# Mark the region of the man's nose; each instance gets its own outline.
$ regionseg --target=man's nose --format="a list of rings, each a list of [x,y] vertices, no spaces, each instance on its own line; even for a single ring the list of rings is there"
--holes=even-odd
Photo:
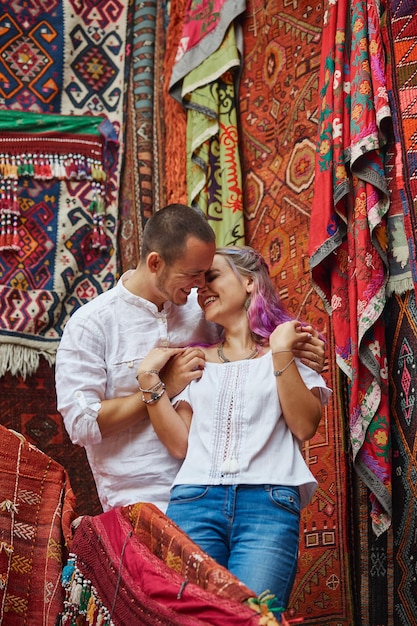
[[[195,286],[199,288],[200,289],[204,288],[205,284],[205,276],[204,274],[200,276],[197,276],[195,279]]]

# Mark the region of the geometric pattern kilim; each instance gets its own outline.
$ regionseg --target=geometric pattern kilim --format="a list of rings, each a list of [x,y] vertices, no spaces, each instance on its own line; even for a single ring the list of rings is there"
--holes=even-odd
[[[1,543],[0,556],[0,623],[15,626],[26,624],[41,624],[53,626],[63,603],[63,593],[61,585],[61,575],[66,553],[66,547],[70,532],[70,525],[74,518],[74,496],[64,468],[26,441],[21,435],[0,426],[0,473],[1,479],[0,528]]]
[[[52,364],[64,325],[74,310],[114,284],[118,274],[118,260],[116,252],[118,196],[121,164],[126,60],[127,4],[116,1],[76,3],[64,0],[55,0],[46,4],[10,2],[0,19],[0,71],[5,80],[1,80],[0,91],[4,109],[25,114],[68,116],[78,119],[91,119],[93,126],[97,119],[106,119],[112,130],[112,137],[106,136],[103,142],[107,157],[103,163],[106,177],[104,202],[106,211],[97,214],[94,209],[98,191],[94,181],[87,175],[79,176],[23,177],[9,187],[16,196],[15,211],[19,213],[22,244],[18,250],[8,247],[0,250],[1,300],[4,306],[0,310],[0,376],[6,372],[25,377],[37,371],[41,354]],[[52,131],[59,136],[60,124]],[[94,232],[101,231],[100,243]]]
[[[403,295],[394,295],[390,301],[388,317],[387,347],[390,358],[389,366],[390,378],[393,449],[393,494],[394,590],[394,624],[414,624],[417,613],[417,584],[415,574],[415,564],[417,560],[417,545],[415,539],[417,516],[416,482],[417,470],[416,446],[417,442],[417,399],[415,386],[417,361],[417,310],[415,290]]]

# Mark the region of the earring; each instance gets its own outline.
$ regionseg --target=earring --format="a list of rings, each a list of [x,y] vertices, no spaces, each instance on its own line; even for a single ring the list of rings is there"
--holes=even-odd
[[[251,300],[250,296],[248,296],[245,302],[244,307],[246,311],[248,310],[251,302]]]

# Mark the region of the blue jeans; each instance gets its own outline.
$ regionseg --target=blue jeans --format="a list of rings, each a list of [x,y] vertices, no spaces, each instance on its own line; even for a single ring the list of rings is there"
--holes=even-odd
[[[277,605],[284,608],[287,606],[297,569],[300,519],[300,498],[298,488],[278,485],[237,485],[227,486],[177,485],[172,490],[167,514],[190,538],[219,563],[228,569],[247,586],[258,595],[267,590],[276,595]]]

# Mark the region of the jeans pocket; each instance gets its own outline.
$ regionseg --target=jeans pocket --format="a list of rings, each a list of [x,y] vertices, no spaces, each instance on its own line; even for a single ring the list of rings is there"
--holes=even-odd
[[[207,494],[208,490],[208,486],[202,485],[176,485],[171,489],[170,503],[191,502],[203,498]]]
[[[300,514],[300,500],[299,487],[278,486],[269,486],[269,494],[270,498],[275,505],[288,511],[297,516]]]

